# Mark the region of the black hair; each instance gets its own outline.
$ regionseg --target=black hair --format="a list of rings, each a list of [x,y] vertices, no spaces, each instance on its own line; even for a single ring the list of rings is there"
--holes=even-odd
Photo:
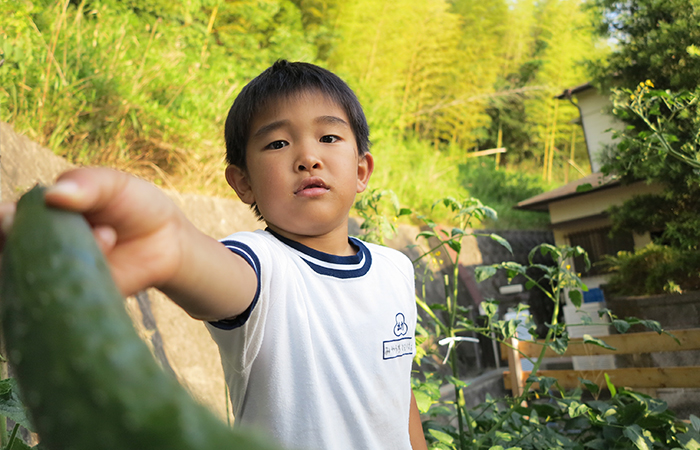
[[[235,100],[228,114],[225,126],[226,161],[230,164],[246,170],[246,149],[253,119],[259,111],[277,101],[295,94],[311,91],[317,91],[327,96],[341,107],[347,115],[355,138],[359,155],[363,155],[369,151],[369,128],[363,111],[359,101],[354,93],[344,81],[330,71],[309,63],[278,60],[244,87]]]

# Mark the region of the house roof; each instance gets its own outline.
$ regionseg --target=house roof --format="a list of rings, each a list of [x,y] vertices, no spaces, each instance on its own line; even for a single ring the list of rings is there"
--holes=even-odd
[[[584,195],[619,185],[619,179],[612,176],[607,176],[599,172],[597,172],[567,184],[551,191],[546,192],[522,201],[513,208],[518,209],[536,211],[548,211],[548,205],[552,202]],[[578,188],[588,184],[592,186],[588,189],[583,189],[579,192]]]
[[[592,88],[595,87],[589,82],[585,83],[575,87],[566,89],[560,94],[554,98],[561,99],[565,99],[571,96]]]

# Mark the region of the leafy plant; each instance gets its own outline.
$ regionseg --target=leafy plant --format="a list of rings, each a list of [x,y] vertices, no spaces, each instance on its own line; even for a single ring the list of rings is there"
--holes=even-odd
[[[506,168],[499,168],[492,161],[480,162],[473,161],[460,165],[459,170],[460,181],[467,190],[470,195],[491,206],[498,214],[498,220],[487,220],[484,227],[506,229],[545,229],[549,224],[549,218],[547,213],[518,210],[513,208],[518,202],[540,194],[548,187],[539,176],[529,174],[519,170],[510,170]]]
[[[26,409],[21,399],[17,384],[14,378],[8,378],[0,380],[0,421],[2,424],[0,427],[0,448],[3,450],[27,450],[31,447],[20,437],[19,430],[24,429],[30,432],[34,430],[29,420]],[[7,429],[7,421],[9,418],[14,424],[12,429],[8,434]],[[39,450],[40,448],[38,445],[32,448]]]
[[[634,252],[620,252],[614,256],[608,255],[599,263],[611,274],[606,284],[606,290],[613,294],[629,296],[640,295],[651,295],[667,293],[681,293],[687,290],[696,290],[700,288],[700,253],[696,251],[681,250],[651,243],[645,247]]]
[[[590,266],[586,252],[580,247],[561,247],[545,244],[535,247],[528,256],[528,264],[505,262],[477,268],[476,279],[482,281],[503,270],[510,280],[520,275],[526,279],[526,288],[540,290],[554,305],[542,347],[539,357],[533,360],[533,368],[521,395],[517,397],[491,398],[469,410],[465,407],[464,388],[468,385],[460,376],[456,353],[458,346],[476,334],[494,338],[507,345],[510,338],[517,337],[516,330],[523,320],[501,320],[498,315],[498,303],[493,301],[482,302],[484,315],[478,323],[470,319],[470,311],[457,303],[459,259],[463,238],[475,235],[466,228],[473,219],[495,218],[495,212],[475,199],[458,200],[446,197],[433,204],[449,210],[453,219],[452,228],[439,225],[426,216],[419,216],[426,228],[417,236],[428,246],[415,261],[418,266],[448,267],[444,277],[445,301],[429,304],[426,298],[417,298],[417,304],[426,316],[417,327],[418,350],[415,359],[420,364],[421,374],[413,378],[412,384],[421,415],[426,439],[431,449],[454,450],[479,449],[620,449],[624,448],[651,449],[696,449],[700,440],[700,419],[692,416],[690,425],[678,420],[665,402],[609,384],[607,393],[601,393],[596,383],[581,379],[581,388],[567,393],[553,378],[537,376],[547,347],[562,355],[568,346],[567,325],[557,321],[562,300],[565,296],[578,308],[583,302],[582,291],[588,289],[568,263],[572,258],[579,257]],[[599,314],[608,315],[617,330],[623,334],[634,325],[641,325],[661,333],[660,323],[632,318],[619,318],[603,309]],[[550,255],[555,262],[552,266],[535,263],[537,254]],[[604,347],[609,347],[602,339],[585,336],[584,342]],[[454,400],[445,400],[441,393],[447,387],[454,391]],[[509,244],[497,235],[488,235],[509,249]],[[381,228],[382,220],[375,219],[368,222]],[[392,210],[408,212],[396,206]]]
[[[698,107],[698,92],[684,92],[676,93],[653,89],[653,83],[647,80],[632,90],[624,89],[613,91],[614,113],[629,125],[623,130],[614,134],[620,140],[616,147],[609,149],[602,171],[619,176],[624,183],[640,181],[657,184],[663,188],[660,193],[633,197],[622,205],[610,210],[614,229],[633,231],[639,233],[656,232],[658,243],[686,250],[697,249],[700,232],[700,142],[700,111]]]

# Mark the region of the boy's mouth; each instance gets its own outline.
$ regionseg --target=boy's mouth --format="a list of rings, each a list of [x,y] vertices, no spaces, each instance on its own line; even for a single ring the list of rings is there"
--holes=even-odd
[[[320,177],[312,177],[304,180],[299,186],[295,192],[295,194],[303,194],[305,195],[310,194],[321,193],[329,190],[329,187],[325,183]]]

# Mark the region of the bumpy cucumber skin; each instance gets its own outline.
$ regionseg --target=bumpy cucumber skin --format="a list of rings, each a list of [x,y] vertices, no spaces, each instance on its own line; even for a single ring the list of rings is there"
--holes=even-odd
[[[0,299],[3,330],[8,353],[31,417],[44,447],[50,450],[244,450],[271,450],[275,449],[247,432],[230,429],[207,409],[194,401],[175,379],[161,370],[146,345],[138,336],[124,307],[124,301],[113,281],[103,257],[92,236],[89,226],[81,215],[45,207],[42,188],[36,187],[22,197],[18,205],[13,228],[3,251],[0,278]]]

